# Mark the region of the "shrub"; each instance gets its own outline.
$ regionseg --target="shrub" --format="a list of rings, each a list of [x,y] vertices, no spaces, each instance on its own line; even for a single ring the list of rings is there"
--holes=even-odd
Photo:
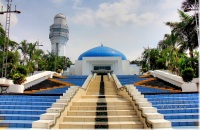
[[[181,75],[184,82],[191,82],[194,77],[194,70],[191,68],[185,68],[185,69],[181,71]]]
[[[63,70],[59,69],[58,68],[57,73],[61,73],[62,71]]]
[[[14,84],[19,84],[20,85],[26,81],[25,76],[25,75],[19,73],[15,73],[13,76],[13,80]]]
[[[19,73],[24,75],[25,76],[29,75],[28,74],[28,71],[26,66],[19,65],[18,67],[17,65],[16,72],[17,73]]]
[[[160,69],[164,69],[165,67],[165,62],[163,58],[160,58],[156,60],[157,68]]]

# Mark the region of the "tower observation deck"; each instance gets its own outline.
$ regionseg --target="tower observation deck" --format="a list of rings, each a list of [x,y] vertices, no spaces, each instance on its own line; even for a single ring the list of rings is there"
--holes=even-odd
[[[59,56],[66,56],[66,45],[69,38],[69,29],[67,24],[66,17],[62,14],[61,13],[57,14],[54,18],[54,25],[53,23],[50,27],[50,31],[49,38],[51,41],[51,51],[58,55]]]

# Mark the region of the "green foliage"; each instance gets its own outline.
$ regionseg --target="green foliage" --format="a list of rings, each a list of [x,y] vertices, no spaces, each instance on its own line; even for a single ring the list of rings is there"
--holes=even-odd
[[[142,67],[142,72],[144,73],[148,71],[148,65],[147,64],[143,64]]]
[[[12,78],[14,83],[15,84],[19,84],[20,85],[26,81],[25,77],[26,76],[20,73],[15,73]]]
[[[158,69],[165,69],[165,62],[163,58],[160,58],[156,60],[156,64]]]
[[[26,66],[20,65],[16,67],[15,73],[18,73],[23,75],[26,76],[28,75],[28,71]]]
[[[185,69],[181,71],[181,75],[184,82],[191,82],[194,77],[194,70],[191,68],[185,68]]]

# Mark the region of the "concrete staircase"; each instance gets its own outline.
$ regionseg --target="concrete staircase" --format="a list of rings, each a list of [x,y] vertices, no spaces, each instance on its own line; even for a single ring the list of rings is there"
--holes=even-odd
[[[86,95],[80,96],[82,97],[78,100],[74,101],[71,106],[70,109],[63,118],[61,122],[59,124],[59,129],[95,129],[93,128],[102,129],[114,128],[119,129],[142,129],[144,125],[140,122],[139,118],[136,114],[136,112],[129,101],[125,99],[124,100],[121,96],[117,95],[116,89],[113,79],[109,80],[107,76],[98,76],[100,75],[96,76],[95,80],[92,80],[87,90]]]

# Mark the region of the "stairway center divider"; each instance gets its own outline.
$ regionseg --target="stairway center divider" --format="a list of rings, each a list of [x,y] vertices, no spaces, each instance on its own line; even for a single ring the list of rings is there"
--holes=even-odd
[[[97,124],[95,124],[95,128],[98,129],[96,128],[100,129],[98,128],[103,129],[108,129],[109,127],[107,123],[107,125],[103,124],[105,125],[99,125],[98,122],[105,122],[103,123],[107,122],[108,124],[108,119],[107,114],[108,116],[107,109],[107,104],[105,98],[105,87],[103,77],[103,75],[101,75],[100,87],[98,99],[96,110],[99,112],[96,112],[96,116],[95,121]],[[106,110],[102,112],[98,110]]]

